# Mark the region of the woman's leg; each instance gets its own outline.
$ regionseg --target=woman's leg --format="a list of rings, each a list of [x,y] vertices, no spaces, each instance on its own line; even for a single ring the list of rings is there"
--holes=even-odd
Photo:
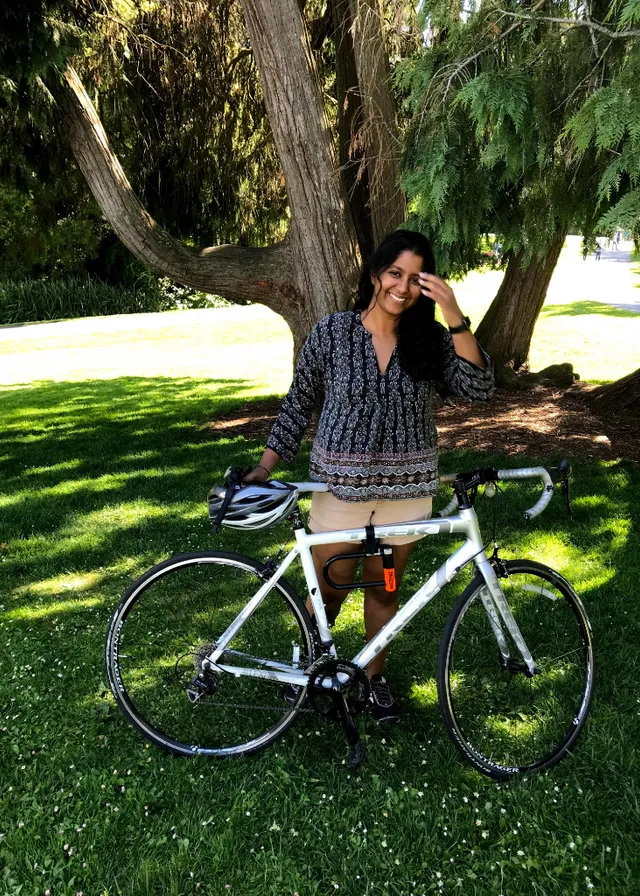
[[[369,642],[398,611],[398,591],[407,562],[414,546],[414,543],[393,546],[396,589],[392,592],[387,592],[383,586],[366,588],[364,609],[366,638]],[[400,721],[400,712],[389,686],[381,672],[388,653],[387,647],[368,664],[367,671],[371,684],[370,713],[376,721],[392,724]],[[381,558],[367,558],[364,572],[365,580],[379,581],[384,577]]]
[[[360,549],[358,545],[346,543],[338,543],[325,545],[315,545],[312,549],[312,557],[328,619],[330,625],[334,622],[344,601],[348,595],[350,591],[335,589],[328,585],[323,576],[323,567],[330,558],[339,554],[356,552]],[[348,559],[350,560],[339,561],[332,565],[330,573],[330,578],[338,584],[345,584],[354,582],[354,577],[358,559]],[[313,614],[310,596],[307,600],[307,610]]]
[[[393,546],[393,551],[396,585],[396,589],[392,592],[387,592],[383,586],[365,589],[364,611],[365,629],[365,634],[367,642],[371,640],[395,614],[398,609],[398,592],[406,566],[415,544],[411,543]],[[383,574],[382,561],[380,557],[368,557],[364,563],[363,581],[380,581],[384,578]],[[370,678],[374,675],[380,674],[388,653],[388,646],[367,666],[367,673]]]

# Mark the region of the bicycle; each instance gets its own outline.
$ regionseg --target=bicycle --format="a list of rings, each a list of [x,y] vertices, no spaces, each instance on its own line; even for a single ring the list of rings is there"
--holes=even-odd
[[[255,492],[265,496],[263,515],[243,516],[243,495],[248,495],[239,471],[232,472],[225,487],[210,492],[210,515],[217,522],[241,528],[260,528],[290,519],[296,542],[281,560],[282,552],[265,563],[235,553],[207,551],[174,556],[147,571],[126,590],[111,619],[106,642],[106,666],[111,690],[127,721],[154,744],[177,755],[237,756],[251,754],[269,746],[290,727],[299,713],[312,710],[341,721],[350,746],[349,765],[356,768],[365,756],[355,719],[368,705],[367,665],[468,563],[475,565],[474,577],[452,608],[441,636],[437,667],[438,699],[448,734],[464,758],[479,771],[497,780],[552,767],[573,747],[586,721],[593,692],[594,662],[591,628],[581,601],[569,583],[555,571],[533,560],[503,560],[495,542],[493,556],[487,557],[473,504],[480,486],[493,491],[499,481],[539,478],[544,487],[541,497],[525,515],[528,520],[542,512],[552,498],[553,483],[547,468],[540,467],[496,471],[492,467],[440,478],[453,484],[455,496],[440,518],[316,534],[306,532],[298,505],[299,495],[326,488],[325,484],[272,482]],[[350,662],[339,658],[327,620],[310,551],[313,545],[348,541],[360,546],[358,557],[382,553],[386,584],[393,579],[392,551],[378,539],[410,535],[427,535],[460,534],[466,539]],[[283,575],[299,556],[313,608],[313,618]],[[565,461],[557,469],[569,512],[568,465]],[[322,573],[331,585],[330,567],[341,555],[328,560]],[[267,509],[269,492],[275,496]]]

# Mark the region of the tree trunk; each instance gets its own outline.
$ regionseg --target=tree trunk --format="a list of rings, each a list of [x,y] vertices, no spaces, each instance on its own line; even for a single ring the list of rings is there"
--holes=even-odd
[[[510,255],[503,280],[495,297],[476,331],[478,340],[493,359],[499,381],[501,369],[508,366],[517,370],[527,362],[532,337],[536,322],[545,300],[549,283],[564,243],[566,232],[557,234],[542,258],[535,258],[523,267],[524,250]]]
[[[296,293],[303,298],[299,313],[306,321],[306,332],[324,314],[344,308],[357,282],[358,257],[355,236],[349,207],[341,193],[336,158],[306,31],[297,0],[242,0],[246,24],[259,71],[270,125],[283,167],[291,214],[291,223],[287,241],[293,253]]]
[[[362,99],[360,95],[351,27],[350,0],[332,0],[331,5],[336,61],[336,92],[338,104],[338,144],[340,171],[343,194],[348,197],[353,217],[356,235],[362,258],[369,258],[375,248],[369,206],[369,179],[364,146],[359,138],[359,133],[363,123]]]
[[[640,430],[640,368],[638,370],[610,384],[600,387],[593,392],[590,400],[594,409],[598,414],[607,415],[616,415],[624,417],[628,422],[635,422]]]
[[[406,219],[405,198],[399,183],[399,161],[400,153],[395,105],[389,84],[390,70],[384,42],[382,17],[378,0],[348,0],[351,12],[353,42],[360,93],[363,101],[364,119],[361,138],[365,149],[369,181],[370,204],[374,246],[378,244],[386,235],[401,225]]]
[[[283,167],[292,219],[284,242],[264,249],[223,246],[193,250],[173,238],[152,219],[134,194],[120,164],[110,148],[104,129],[75,71],[69,67],[60,79],[50,84],[71,149],[98,204],[119,238],[139,259],[159,273],[184,284],[231,299],[240,298],[263,303],[284,317],[293,332],[295,353],[313,324],[322,316],[345,307],[358,279],[358,256],[350,210],[341,193],[335,156],[302,17],[296,0],[243,0],[246,21],[258,67],[273,135]]]

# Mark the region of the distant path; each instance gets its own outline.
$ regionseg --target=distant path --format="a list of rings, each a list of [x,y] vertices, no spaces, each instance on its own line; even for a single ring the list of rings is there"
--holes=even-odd
[[[591,284],[592,300],[608,304],[616,308],[640,314],[640,289],[637,290],[638,294],[637,300],[629,301],[629,275],[632,270],[631,266],[631,248],[622,248],[617,250],[603,249],[600,260],[596,261],[593,253],[585,260],[581,262],[584,266],[583,273],[588,273],[593,279]],[[626,302],[616,301],[616,293],[625,293]],[[631,245],[625,242],[624,247]]]
[[[637,290],[638,296],[637,301],[616,302],[611,290],[612,286],[614,294],[616,285],[623,285],[617,273],[624,264],[625,276],[631,262],[631,251],[627,249],[603,249],[600,261],[596,261],[592,254],[583,264],[588,264],[591,271],[596,268],[596,275],[598,282],[602,283],[603,289],[603,294],[595,298],[595,302],[605,302],[613,308],[619,308],[624,311],[634,311],[640,315],[640,289]],[[624,292],[628,294],[629,290],[625,288]],[[626,287],[626,275],[624,287]]]

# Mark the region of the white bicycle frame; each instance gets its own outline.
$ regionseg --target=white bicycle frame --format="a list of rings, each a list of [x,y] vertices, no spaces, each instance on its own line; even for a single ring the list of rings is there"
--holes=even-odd
[[[351,661],[363,670],[449,582],[472,561],[486,583],[480,596],[505,664],[511,657],[503,625],[513,640],[530,674],[534,674],[535,664],[508,605],[493,567],[486,556],[475,511],[468,507],[455,515],[373,527],[376,539],[392,540],[397,537],[464,534],[466,539],[413,595]],[[342,530],[313,534],[301,527],[295,530],[295,544],[272,575],[259,589],[216,642],[216,649],[207,658],[212,670],[234,675],[268,679],[288,684],[308,685],[308,675],[296,666],[298,658],[294,652],[293,665],[255,657],[260,667],[241,667],[220,662],[221,657],[239,630],[296,559],[300,557],[322,646],[330,656],[338,657],[329,626],[311,553],[312,546],[339,543],[358,543],[364,541],[367,534],[365,528]],[[545,493],[534,509],[525,514],[526,519],[538,514],[550,499],[551,480],[545,468],[529,468],[521,470],[500,471],[501,478],[520,479],[538,475],[545,483]],[[293,483],[300,493],[329,490],[324,483]],[[331,687],[331,681],[324,680],[325,687]],[[338,679],[347,678],[343,673],[338,673]]]

